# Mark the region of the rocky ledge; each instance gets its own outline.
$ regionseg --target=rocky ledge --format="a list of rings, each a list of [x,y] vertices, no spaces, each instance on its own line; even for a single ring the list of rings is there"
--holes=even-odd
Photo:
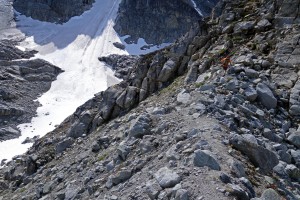
[[[18,137],[20,136],[19,130],[15,127],[22,123],[30,122],[31,118],[35,115],[37,107],[39,106],[38,102],[34,102],[35,99],[45,92],[50,89],[51,82],[55,80],[58,74],[62,72],[60,69],[43,60],[37,59],[28,60],[37,52],[31,51],[22,51],[15,47],[16,42],[6,40],[2,40],[0,43],[0,128],[0,141],[6,140]]]
[[[196,28],[170,47],[141,57],[133,66],[128,79],[100,93],[80,107],[55,130],[35,142],[33,146],[26,154],[17,156],[0,170],[1,180],[0,188],[3,199],[83,199],[132,200],[136,199],[183,200],[221,199],[258,200],[300,200],[300,173],[299,114],[297,110],[299,95],[299,47],[300,28],[297,19],[284,24],[279,23],[288,13],[287,1],[277,1],[273,0],[253,1],[226,1],[222,14],[216,18],[211,18],[207,24],[207,32]],[[226,73],[220,66],[219,59],[229,55],[233,63]],[[299,0],[293,2],[299,5]]]

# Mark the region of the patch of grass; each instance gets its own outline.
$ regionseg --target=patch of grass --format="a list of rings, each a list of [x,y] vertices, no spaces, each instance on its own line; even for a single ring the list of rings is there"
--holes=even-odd
[[[108,153],[106,152],[104,153],[100,156],[99,156],[97,160],[100,161],[101,161],[105,160],[108,155]]]
[[[198,88],[199,88],[204,85],[204,82],[197,82],[199,83],[195,83],[195,87]]]

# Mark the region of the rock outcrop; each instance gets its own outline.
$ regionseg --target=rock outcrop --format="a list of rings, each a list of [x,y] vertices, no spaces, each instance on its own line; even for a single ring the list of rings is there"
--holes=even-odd
[[[90,8],[94,0],[80,0],[82,1],[74,0],[43,0],[39,1],[33,0],[14,0],[13,7],[19,12],[29,17],[43,21],[56,22],[62,23],[68,21],[71,17],[81,15],[85,11]]]
[[[34,115],[39,104],[33,101],[41,94],[50,89],[51,82],[55,80],[58,74],[63,72],[58,68],[43,60],[37,59],[28,60],[34,55],[35,51],[21,51],[14,46],[16,42],[6,40],[2,40],[0,43],[0,127],[5,127],[0,133],[0,141],[15,138],[21,136],[16,126],[22,123],[29,122]]]
[[[118,16],[116,20],[115,30],[122,36],[130,35],[125,41],[128,43],[136,43],[139,38],[143,38],[149,44],[154,44],[169,43],[173,42],[187,32],[194,26],[201,23],[201,17],[207,16],[218,1],[203,1],[169,0],[162,1],[156,0],[141,1],[133,0],[125,0],[120,4]],[[197,5],[203,12],[203,16],[200,15],[195,8]]]

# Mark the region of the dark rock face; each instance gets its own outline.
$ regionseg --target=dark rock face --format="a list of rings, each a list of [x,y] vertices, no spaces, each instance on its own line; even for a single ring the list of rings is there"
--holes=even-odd
[[[144,1],[132,0],[123,0],[120,6],[119,10],[119,14],[116,20],[115,30],[122,36],[129,35],[131,36],[125,41],[128,43],[136,42],[138,38],[144,38],[148,44],[158,44],[166,42],[172,42],[187,32],[196,23],[201,19],[201,17],[194,8],[191,3],[185,2],[181,0],[169,0],[165,1],[153,0]]]
[[[58,74],[62,72],[60,69],[43,60],[38,59],[30,60],[26,60],[34,55],[35,52],[24,52],[14,47],[15,43],[10,41],[0,41],[0,127],[4,127],[0,132],[0,141],[5,140],[12,139],[20,136],[20,134],[16,127],[19,124],[29,122],[34,115],[39,104],[33,101],[35,99],[50,88],[51,82],[55,80]],[[18,59],[25,59],[23,60],[16,60]]]
[[[75,0],[15,0],[13,5],[16,10],[21,13],[25,15],[42,21],[57,22],[64,22],[68,21],[71,17],[75,16],[80,15],[86,10],[90,8],[94,0],[79,0],[81,1]]]

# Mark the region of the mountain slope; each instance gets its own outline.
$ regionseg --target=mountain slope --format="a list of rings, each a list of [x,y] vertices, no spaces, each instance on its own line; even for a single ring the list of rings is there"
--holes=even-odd
[[[299,26],[296,19],[292,20],[294,13],[288,13],[288,3],[284,1],[240,1],[226,1],[221,17],[211,19],[202,29],[195,29],[170,47],[141,57],[131,64],[131,73],[127,79],[103,92],[80,107],[55,130],[38,141],[34,145],[26,154],[14,159],[6,168],[2,169],[3,178],[1,183],[3,199],[18,199],[22,197],[26,199],[223,199],[259,199],[263,200],[286,199],[299,199],[299,147],[298,114],[299,84],[298,80],[299,62]],[[230,56],[233,63],[225,75],[218,61],[226,56]],[[298,5],[300,1],[292,1]]]

